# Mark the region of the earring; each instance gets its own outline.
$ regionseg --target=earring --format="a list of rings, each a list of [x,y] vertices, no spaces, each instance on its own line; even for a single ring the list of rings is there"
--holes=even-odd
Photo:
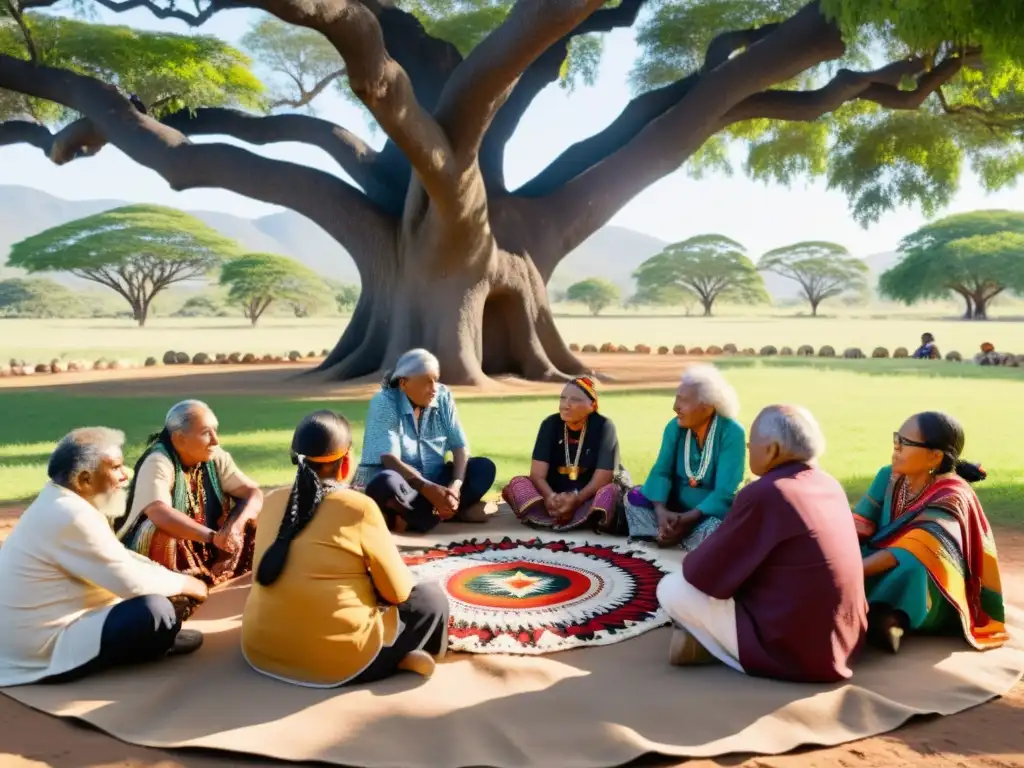
[[[929,470],[929,474],[934,476],[936,472],[936,470],[937,469],[933,468]]]

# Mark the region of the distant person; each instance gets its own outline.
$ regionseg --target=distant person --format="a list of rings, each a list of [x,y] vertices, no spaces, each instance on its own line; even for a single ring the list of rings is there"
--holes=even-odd
[[[960,423],[944,413],[924,412],[911,417],[893,435],[892,463],[880,470],[864,498],[855,506],[854,517],[862,544],[863,568],[871,611],[869,641],[896,654],[906,633],[961,633],[972,647],[982,650],[1002,646],[1007,640],[1000,575],[993,533],[971,484],[987,477],[982,469],[961,459],[966,439]]]
[[[493,485],[497,470],[493,461],[484,457],[471,457],[468,440],[461,424],[451,392],[440,382],[440,362],[431,352],[414,348],[400,356],[393,370],[385,375],[381,389],[369,402],[361,461],[352,484],[375,500],[383,512],[390,528],[395,531],[427,532],[443,521],[484,522],[487,518],[483,497]],[[445,459],[450,451],[451,461]]]
[[[596,383],[588,377],[578,377],[564,386],[559,399],[559,411],[542,420],[535,442],[529,475],[512,478],[502,493],[517,518],[526,525],[565,531],[588,525],[607,533],[625,532],[625,521],[620,509],[623,494],[615,480],[620,460],[618,439],[614,422],[599,413]]]
[[[974,363],[982,366],[1003,365],[1008,355],[1003,354],[996,351],[994,345],[988,342],[981,343],[980,352],[974,356]]]
[[[70,681],[113,667],[157,660],[167,655],[195,652],[203,642],[200,632],[180,629],[186,612],[207,597],[207,586],[193,577],[170,571],[123,548],[111,530],[111,519],[123,513],[127,478],[122,459],[123,432],[102,428],[83,428],[71,432],[59,442],[49,460],[47,471],[50,481],[23,514],[0,549],[0,686]]]
[[[681,569],[666,576],[658,585],[658,600],[676,625],[669,660],[678,666],[717,660],[745,674],[802,682],[835,682],[851,677],[850,661],[861,645],[867,625],[867,607],[860,554],[845,492],[837,480],[814,466],[826,443],[815,420],[805,409],[793,406],[769,406],[758,415],[750,431],[750,466],[758,479],[740,491],[726,520],[693,552],[685,556]]]
[[[428,677],[447,649],[448,607],[446,594],[435,581],[414,586],[414,577],[402,559],[375,501],[340,484],[347,473],[352,440],[348,421],[331,411],[318,411],[304,418],[295,429],[290,456],[297,467],[293,486],[269,493],[256,537],[255,578],[242,617],[242,650],[249,664],[258,671],[284,681],[316,688],[373,682],[405,669]]]
[[[662,547],[682,546],[688,550],[694,549],[726,519],[744,474],[746,462],[745,432],[737,420],[739,404],[736,392],[715,367],[707,364],[694,364],[686,367],[672,405],[676,415],[665,427],[658,456],[644,484],[634,488],[626,496],[625,507],[630,537],[639,540],[654,540]]]
[[[926,359],[935,360],[940,358],[940,354],[935,342],[933,335],[929,333],[923,333],[921,339],[921,344],[911,356],[915,359]]]
[[[187,400],[174,405],[167,414],[163,431],[151,437],[149,445],[137,463],[129,490],[126,514],[114,522],[117,536],[130,549],[172,570],[193,575],[211,586],[248,573],[251,569],[255,527],[264,500],[260,488],[238,468],[231,456],[220,445],[217,418],[207,404],[195,400]]]

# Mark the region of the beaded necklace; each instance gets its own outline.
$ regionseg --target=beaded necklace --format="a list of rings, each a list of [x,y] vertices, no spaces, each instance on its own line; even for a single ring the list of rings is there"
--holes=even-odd
[[[717,419],[717,413],[712,418],[706,437],[697,472],[693,473],[691,469],[691,438],[693,434],[692,430],[688,429],[685,437],[684,456],[684,467],[690,488],[697,488],[709,470],[716,433]]]
[[[893,518],[898,518],[908,511],[911,506],[919,499],[931,485],[933,481],[929,481],[919,492],[912,494],[909,489],[909,483],[906,477],[900,479],[896,492],[895,507],[893,511]]]
[[[564,424],[564,444],[565,460],[568,471],[568,476],[571,482],[577,481],[579,477],[579,464],[587,427],[586,422],[584,422],[577,445],[575,458],[570,462],[569,445],[569,433],[568,424]]]

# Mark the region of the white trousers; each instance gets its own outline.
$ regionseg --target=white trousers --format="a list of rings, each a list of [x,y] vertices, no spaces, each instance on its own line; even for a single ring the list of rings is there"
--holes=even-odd
[[[739,656],[735,604],[733,599],[720,600],[705,594],[687,581],[680,569],[665,576],[657,586],[657,597],[660,604],[675,624],[686,630],[709,652],[721,662],[742,673],[743,669],[739,661]]]

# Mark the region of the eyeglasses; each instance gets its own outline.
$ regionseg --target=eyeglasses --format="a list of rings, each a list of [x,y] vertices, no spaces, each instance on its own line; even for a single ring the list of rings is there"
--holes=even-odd
[[[894,446],[905,447],[912,447],[930,449],[931,447],[926,443],[913,440],[905,437],[898,432],[893,432],[893,440]]]

